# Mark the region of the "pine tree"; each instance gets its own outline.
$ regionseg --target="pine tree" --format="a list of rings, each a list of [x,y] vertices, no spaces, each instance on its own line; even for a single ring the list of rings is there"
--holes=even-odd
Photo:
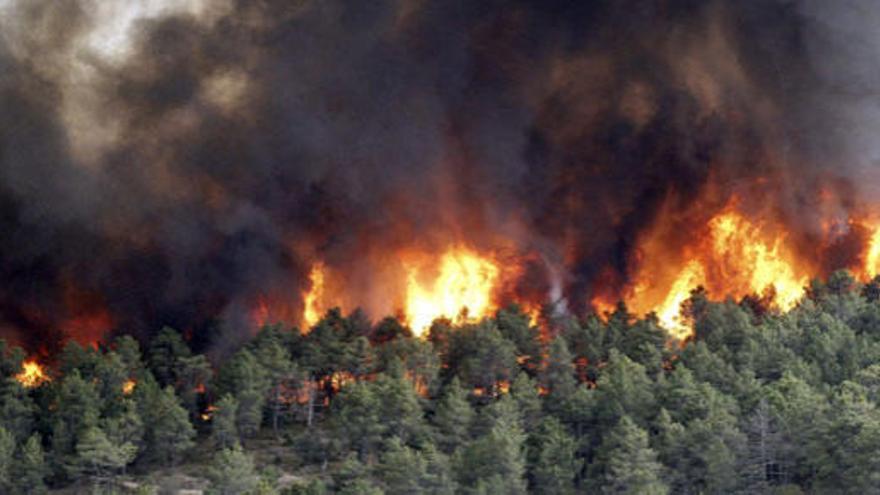
[[[422,447],[421,453],[426,463],[426,472],[420,483],[422,492],[431,495],[454,495],[457,491],[457,487],[455,481],[453,480],[449,458],[441,452],[437,450],[433,444],[429,443]]]
[[[129,377],[138,378],[140,374],[144,371],[144,366],[139,344],[134,338],[128,335],[123,335],[113,340],[113,349],[120,357],[125,366],[126,371]]]
[[[523,426],[528,430],[536,426],[540,420],[542,404],[537,385],[534,380],[529,377],[527,373],[521,372],[517,376],[510,388],[510,393],[517,405],[523,420]],[[565,400],[569,401],[572,397],[566,397]]]
[[[1,384],[2,388],[0,392],[0,424],[15,436],[17,442],[23,442],[32,431],[37,410],[36,406],[24,387],[12,378],[7,378],[5,386]]]
[[[176,392],[184,408],[189,412],[191,420],[196,420],[200,414],[199,396],[210,386],[210,382],[213,372],[210,364],[205,356],[201,354],[180,357],[177,361],[175,372],[177,376],[175,387]]]
[[[177,463],[181,455],[194,445],[195,430],[189,420],[187,411],[182,407],[172,387],[168,386],[157,395],[156,400],[152,407],[151,421],[147,423],[151,430],[152,443],[149,447],[149,452],[153,458],[166,465],[173,465]]]
[[[469,437],[468,432],[475,413],[467,400],[467,391],[461,387],[459,380],[457,376],[445,387],[432,420],[437,432],[437,442],[441,450],[448,454],[453,453],[457,448],[466,443]]]
[[[628,415],[639,423],[644,424],[645,420],[653,415],[655,410],[655,399],[653,394],[654,384],[646,374],[645,368],[616,351],[612,349],[607,365],[603,368],[597,384],[596,391],[595,414],[599,424],[603,428],[612,428],[623,414]]]
[[[211,483],[210,493],[218,495],[236,495],[253,492],[257,487],[260,481],[255,471],[254,462],[250,455],[243,451],[240,445],[236,444],[229,448],[223,448],[217,452],[208,471],[207,476]]]
[[[18,493],[39,495],[46,492],[45,480],[47,476],[48,472],[41,441],[39,434],[33,434],[21,448],[15,468],[13,471],[15,478],[15,483]]]
[[[533,493],[552,495],[557,494],[561,495],[573,493],[574,489],[574,481],[582,466],[582,461],[576,457],[577,444],[575,440],[558,420],[551,416],[545,418],[531,434],[528,443],[528,455],[529,471]]]
[[[8,490],[12,483],[12,468],[14,464],[15,440],[15,436],[0,425],[0,489]]]
[[[340,495],[383,495],[382,491],[373,481],[369,475],[367,467],[360,461],[356,455],[349,455],[345,459],[341,466],[333,475],[333,483],[335,488],[335,492]]]
[[[472,325],[466,325],[450,335],[449,366],[445,371],[451,375],[458,375],[467,387],[480,389],[487,400],[498,395],[500,383],[512,380],[518,368],[515,345],[503,337],[490,319],[481,323]]]
[[[617,425],[607,435],[602,444],[599,463],[604,469],[599,478],[594,480],[602,493],[613,494],[652,495],[665,495],[670,490],[661,480],[661,465],[657,462],[656,453],[649,447],[647,433],[636,425],[629,417],[624,416]]]
[[[180,370],[179,361],[183,358],[191,357],[191,351],[179,333],[170,327],[164,327],[155,338],[151,341],[149,349],[149,365],[155,378],[161,386],[176,385]]]
[[[128,371],[124,362],[120,356],[114,352],[110,351],[100,356],[95,366],[94,375],[97,390],[102,402],[102,409],[101,411],[103,415],[113,415],[119,413],[118,409],[123,395],[123,385],[129,376]]]
[[[121,470],[135,458],[137,448],[129,443],[115,444],[109,440],[105,433],[100,428],[92,427],[84,431],[79,440],[76,447],[77,454],[76,465],[76,471],[92,478],[96,486],[113,479]]]
[[[252,351],[248,349],[242,349],[219,369],[217,381],[217,392],[221,394],[230,394],[238,401],[238,408],[236,417],[239,434],[243,437],[253,437],[259,430],[263,416],[263,410],[268,392],[271,385],[266,375],[266,371],[259,363]]]
[[[390,370],[389,374],[382,374],[374,383],[372,387],[379,407],[379,420],[383,427],[383,436],[395,436],[405,443],[410,443],[425,434],[423,412],[419,399],[412,385],[403,375],[401,369]]]
[[[145,433],[145,427],[143,421],[138,412],[137,405],[134,400],[128,399],[124,399],[120,401],[119,412],[116,416],[104,418],[100,421],[101,427],[106,434],[109,440],[115,444],[120,445],[128,443],[135,447],[138,453],[145,447],[144,437]]]
[[[384,490],[387,495],[404,495],[414,493],[423,493],[421,486],[422,480],[427,477],[427,465],[423,457],[416,451],[402,444],[399,438],[393,436],[385,445],[376,470],[378,479],[382,481]]]
[[[573,358],[563,337],[557,337],[552,342],[549,349],[549,355],[545,367],[542,371],[540,377],[541,384],[548,392],[550,399],[547,404],[560,403],[563,399],[572,395],[577,384],[574,372]]]
[[[226,394],[216,404],[216,409],[213,413],[211,421],[211,432],[214,443],[217,447],[223,449],[232,447],[239,442],[238,436],[236,419],[238,407],[238,403],[232,395]]]
[[[340,393],[331,404],[333,427],[340,439],[351,449],[358,453],[359,459],[364,459],[375,450],[381,439],[383,427],[379,420],[378,412],[380,408],[377,400],[370,386],[362,381],[343,387]]]
[[[463,448],[456,456],[454,463],[456,476],[463,493],[493,493],[515,495],[526,493],[525,470],[525,434],[520,425],[520,421],[513,400],[499,402],[509,404],[489,413],[493,417],[494,423],[486,434],[479,437]]]
[[[57,406],[52,423],[52,445],[51,452],[55,469],[62,472],[67,470],[69,474],[75,474],[77,453],[76,447],[81,435],[86,431],[98,425],[101,402],[94,383],[83,379],[78,369],[74,368],[69,374],[65,375],[57,392]]]
[[[277,437],[280,419],[289,401],[284,396],[285,384],[299,377],[299,372],[295,367],[290,357],[289,351],[283,346],[278,338],[263,338],[254,352],[256,358],[265,371],[268,388],[267,399],[271,415],[273,430]]]

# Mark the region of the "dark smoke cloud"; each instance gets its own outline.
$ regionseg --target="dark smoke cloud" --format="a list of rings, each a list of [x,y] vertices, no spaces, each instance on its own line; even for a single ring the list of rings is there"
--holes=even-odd
[[[410,243],[439,247],[457,235],[488,248],[500,238],[512,239],[521,251],[540,253],[526,280],[545,289],[559,283],[571,309],[583,310],[597,284],[619,286],[631,271],[633,243],[661,211],[674,211],[685,237],[689,225],[738,194],[757,199],[808,240],[815,227],[809,208],[823,183],[845,191],[844,213],[875,193],[875,149],[870,134],[875,118],[876,56],[880,41],[872,34],[879,9],[872,3],[768,0],[748,2],[656,1],[274,1],[203,2],[201,9],[169,11],[133,23],[129,52],[110,58],[89,47],[88,38],[108,20],[95,1],[7,0],[0,35],[0,327],[34,348],[51,340],[67,321],[105,306],[117,329],[145,337],[165,324],[187,330],[202,344],[241,339],[249,311],[260,297],[297,301],[315,257],[349,274],[349,284],[367,300],[384,298],[371,293],[372,260]]]

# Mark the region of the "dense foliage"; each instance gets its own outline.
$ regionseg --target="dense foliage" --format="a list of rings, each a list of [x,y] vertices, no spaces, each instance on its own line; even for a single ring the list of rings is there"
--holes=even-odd
[[[370,494],[551,494],[878,493],[880,479],[880,283],[860,284],[841,271],[825,282],[813,282],[799,307],[780,315],[755,296],[741,301],[710,302],[698,288],[683,307],[695,334],[687,343],[670,342],[652,314],[639,320],[622,305],[605,318],[549,317],[543,333],[514,305],[479,323],[456,325],[437,320],[426,339],[416,338],[393,318],[372,325],[359,311],[345,317],[335,309],[308,332],[269,326],[215,368],[173,329],[163,329],[142,352],[134,339],[123,336],[96,350],[70,343],[54,364],[54,380],[29,390],[14,379],[25,356],[20,349],[0,345],[0,493],[40,493],[55,487],[87,487],[100,493],[136,489],[149,494],[150,472],[178,469],[199,475],[213,493]]]

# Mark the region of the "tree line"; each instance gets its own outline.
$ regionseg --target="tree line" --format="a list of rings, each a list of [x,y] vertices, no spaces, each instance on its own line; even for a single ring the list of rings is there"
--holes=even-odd
[[[880,493],[880,281],[861,284],[845,272],[836,272],[826,281],[813,281],[797,308],[781,314],[762,296],[713,303],[700,288],[682,306],[695,334],[687,343],[671,342],[653,314],[638,318],[621,303],[611,314],[550,317],[542,333],[516,305],[498,311],[494,317],[466,325],[438,319],[423,340],[393,317],[372,324],[360,310],[347,315],[333,309],[307,333],[277,325],[264,327],[252,340],[216,365],[192,350],[179,332],[165,327],[144,347],[127,335],[92,349],[70,342],[56,358],[53,381],[28,389],[15,379],[25,358],[21,349],[0,344],[0,493],[42,493],[51,488],[79,486],[101,493],[123,493],[122,480],[139,479],[157,470],[199,464],[212,493],[361,494],[549,494]],[[280,472],[294,473],[293,481],[280,482]]]

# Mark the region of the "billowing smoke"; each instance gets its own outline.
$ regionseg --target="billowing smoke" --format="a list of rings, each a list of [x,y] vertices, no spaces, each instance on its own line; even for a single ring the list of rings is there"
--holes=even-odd
[[[564,299],[571,311],[584,311],[596,291],[619,291],[633,270],[635,240],[663,214],[681,239],[736,195],[742,204],[785,223],[807,256],[822,257],[814,248],[822,218],[849,215],[877,199],[876,103],[879,7],[872,1],[771,0],[736,2],[677,0],[633,1],[227,0],[205,1],[2,0],[0,12],[0,329],[31,348],[50,345],[63,331],[86,334],[108,327],[145,337],[165,324],[185,330],[202,346],[245,336],[249,312],[262,301],[282,302],[298,315],[312,262],[318,259],[344,274],[354,303],[376,312],[394,312],[379,276],[401,247],[416,245],[428,249],[464,240],[477,247],[532,255],[517,292]],[[830,265],[851,263],[852,254],[838,246]]]

